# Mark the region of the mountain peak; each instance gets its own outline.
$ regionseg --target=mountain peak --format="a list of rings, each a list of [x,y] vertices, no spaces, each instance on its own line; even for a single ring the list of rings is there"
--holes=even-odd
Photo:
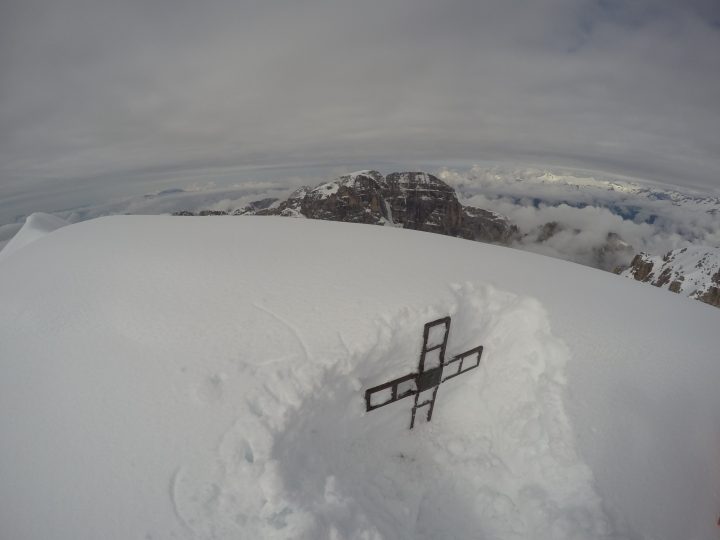
[[[242,212],[247,214],[274,215],[393,226],[488,242],[509,243],[517,229],[504,217],[492,212],[464,206],[460,203],[453,188],[432,174],[414,171],[394,172],[384,177],[380,172],[373,170],[363,170],[347,174],[313,188],[304,187],[292,194],[286,201],[266,210]]]

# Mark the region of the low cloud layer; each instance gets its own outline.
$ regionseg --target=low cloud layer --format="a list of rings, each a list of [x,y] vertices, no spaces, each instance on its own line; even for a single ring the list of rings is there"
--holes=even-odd
[[[609,270],[628,263],[633,254],[639,251],[656,254],[693,244],[720,248],[720,198],[714,194],[669,188],[665,186],[637,183],[628,179],[568,171],[552,171],[530,168],[476,167],[469,170],[442,169],[438,176],[458,189],[464,203],[495,211],[506,216],[517,225],[523,237],[515,244],[520,248]],[[620,240],[630,245],[626,249]],[[557,226],[547,227],[554,222]]]

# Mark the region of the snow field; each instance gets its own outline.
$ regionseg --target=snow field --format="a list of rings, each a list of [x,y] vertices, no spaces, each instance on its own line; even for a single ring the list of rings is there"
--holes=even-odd
[[[204,219],[115,217],[64,227],[24,247],[0,263],[0,523],[7,538],[484,538],[680,538],[707,538],[714,530],[717,495],[716,430],[717,317],[713,308],[600,272],[529,254],[427,234],[368,226],[255,217]],[[480,344],[486,347],[480,367],[441,385],[432,422],[409,431],[411,398],[365,414],[364,389],[416,370],[424,323],[451,314],[448,357]]]

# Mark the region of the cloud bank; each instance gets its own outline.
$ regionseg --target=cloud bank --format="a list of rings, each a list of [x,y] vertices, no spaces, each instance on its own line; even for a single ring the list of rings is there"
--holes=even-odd
[[[468,170],[441,169],[438,176],[456,188],[464,203],[495,211],[506,216],[517,225],[522,235],[516,247],[609,270],[629,262],[634,253],[640,251],[660,255],[672,249],[693,245],[720,247],[720,197],[706,193],[635,182],[627,179],[580,172],[526,168],[488,167],[476,166]],[[629,249],[618,243],[619,239],[628,244]]]
[[[181,0],[111,2],[107,0],[7,0],[0,14],[0,199],[21,198],[30,193],[72,190],[135,184],[137,194],[184,175],[202,177],[209,168],[234,181],[253,177],[244,170],[356,163],[363,169],[392,160],[409,168],[436,161],[452,164],[490,160],[592,168],[681,184],[717,187],[720,180],[720,54],[720,4],[713,0],[539,0],[515,2],[504,0],[451,0],[440,3],[423,0],[280,0],[275,2],[215,0],[200,3]]]

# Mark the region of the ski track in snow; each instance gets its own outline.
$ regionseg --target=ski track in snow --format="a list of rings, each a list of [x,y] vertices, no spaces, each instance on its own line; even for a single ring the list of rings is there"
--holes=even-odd
[[[257,303],[253,303],[252,306],[266,313],[293,332],[296,338],[303,351],[305,360],[309,360],[310,356],[307,345],[296,327],[287,321],[276,313],[265,307]]]
[[[193,530],[184,518],[178,506],[178,498],[177,485],[184,472],[184,467],[178,467],[172,476],[169,487],[170,497],[174,513],[178,520],[183,526],[185,530],[192,534]]]

